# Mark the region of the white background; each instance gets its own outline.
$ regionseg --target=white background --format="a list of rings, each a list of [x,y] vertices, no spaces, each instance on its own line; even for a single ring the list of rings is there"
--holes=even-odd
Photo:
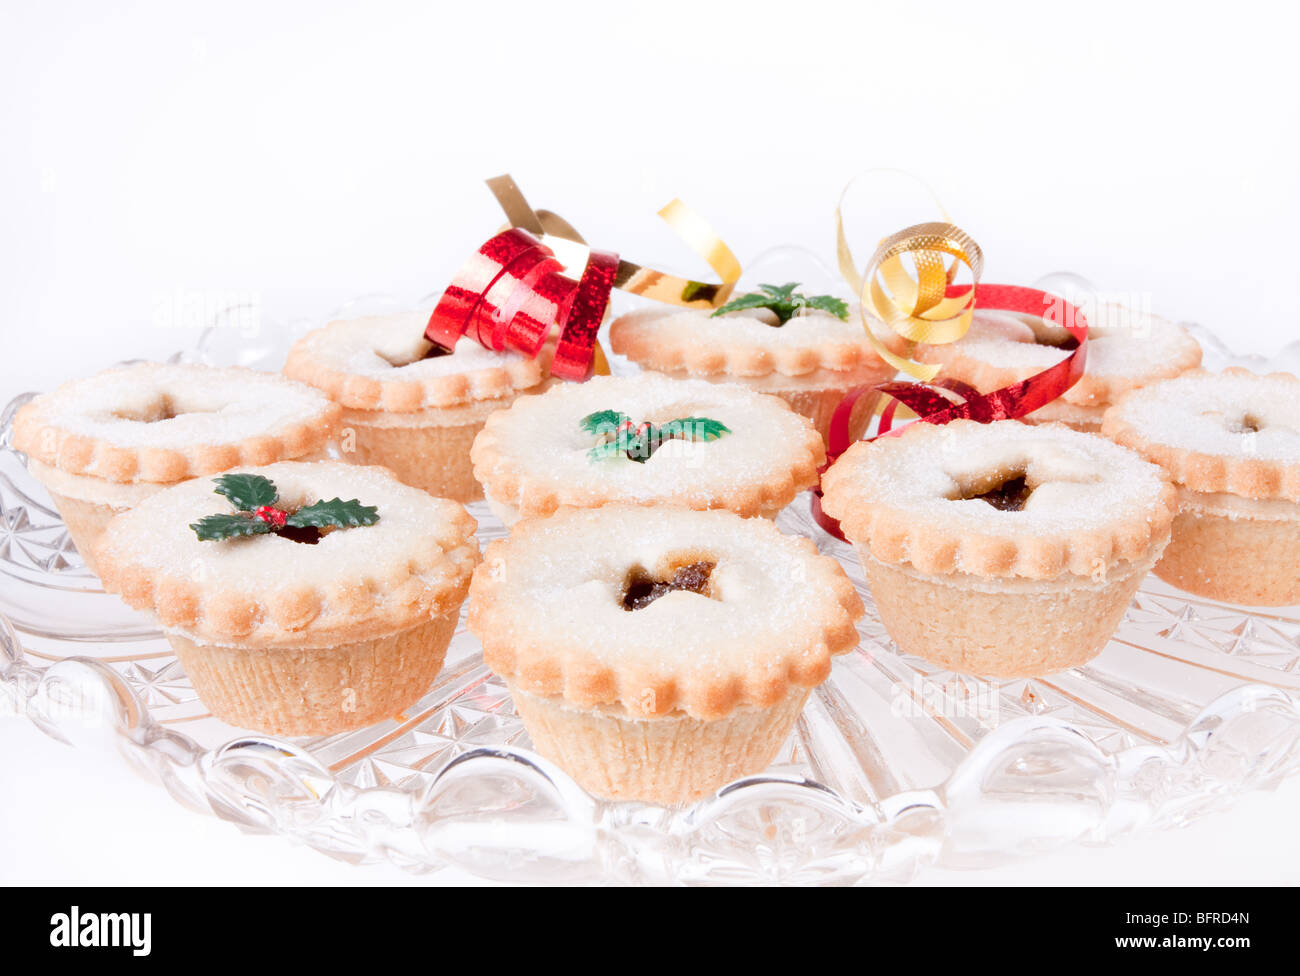
[[[4,3],[0,27],[0,396],[48,385],[131,356],[163,356],[189,343],[205,312],[231,298],[256,300],[268,321],[320,316],[353,296],[380,291],[411,300],[435,290],[500,220],[481,178],[510,170],[537,204],[565,213],[592,241],[639,259],[703,273],[652,214],[675,195],[704,213],[744,260],[774,243],[800,243],[832,258],[832,212],[843,183],[865,167],[902,167],[928,180],[956,221],[983,244],[990,281],[1028,282],[1060,268],[1081,272],[1108,292],[1144,297],[1154,311],[1211,326],[1239,350],[1269,353],[1296,339],[1300,262],[1291,247],[1300,212],[1296,174],[1299,70],[1282,5],[1078,4],[1049,13],[1044,4],[695,4],[128,4]],[[57,747],[17,719],[0,718],[0,880],[361,883],[402,877],[385,869],[358,870],[188,814],[114,765]],[[1148,883],[1300,881],[1300,789],[1293,785],[1200,826],[1116,851],[1067,854],[991,874],[931,875],[929,880]],[[863,197],[849,219],[860,252],[895,226],[888,202]]]

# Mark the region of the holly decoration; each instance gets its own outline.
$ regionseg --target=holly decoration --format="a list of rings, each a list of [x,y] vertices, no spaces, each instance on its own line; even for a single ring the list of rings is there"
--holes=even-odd
[[[338,498],[316,502],[291,512],[278,506],[278,490],[272,481],[260,475],[246,474],[225,474],[215,479],[215,493],[225,496],[238,512],[209,515],[190,525],[200,541],[216,541],[234,538],[274,533],[302,542],[318,542],[322,529],[341,528],[371,525],[379,520],[377,507],[363,505],[357,500],[344,501]]]
[[[777,327],[785,324],[803,308],[810,308],[825,311],[843,320],[848,320],[849,309],[846,301],[827,295],[810,296],[797,292],[800,283],[792,282],[781,286],[761,284],[759,292],[745,294],[718,308],[711,317],[748,309],[765,308],[775,313],[779,320]]]
[[[691,441],[713,441],[732,431],[719,421],[705,417],[688,417],[673,420],[659,426],[646,422],[637,424],[627,415],[619,411],[607,409],[589,414],[580,421],[582,429],[588,433],[604,439],[587,453],[591,461],[604,460],[622,455],[635,462],[644,463],[667,441],[677,439]]]

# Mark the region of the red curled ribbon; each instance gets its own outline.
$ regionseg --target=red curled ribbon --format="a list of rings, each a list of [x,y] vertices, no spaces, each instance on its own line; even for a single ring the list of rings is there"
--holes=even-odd
[[[492,351],[513,350],[532,358],[539,354],[554,326],[559,324],[559,336],[551,369],[553,374],[567,379],[584,380],[592,376],[596,335],[609,300],[618,257],[607,252],[592,251],[581,277],[576,281],[562,274],[564,267],[550,248],[526,231],[513,227],[489,239],[459,272],[438,301],[424,333],[429,340],[450,350],[465,335]]]
[[[449,350],[465,335],[492,351],[511,350],[532,358],[540,354],[552,333],[559,327],[550,373],[565,379],[584,381],[592,375],[598,356],[597,334],[615,287],[682,306],[716,307],[724,303],[740,273],[739,263],[711,229],[677,200],[660,213],[718,271],[723,283],[710,284],[672,276],[625,261],[612,252],[588,249],[583,271],[576,280],[564,273],[566,266],[541,236],[586,246],[581,237],[568,222],[548,211],[533,211],[508,175],[487,181],[512,226],[490,238],[460,270],[440,298],[426,326],[425,338]]]
[[[836,408],[828,431],[827,468],[851,446],[850,422],[857,402],[868,393],[884,393],[893,399],[882,411],[875,438],[896,435],[905,428],[893,428],[893,418],[899,402],[916,413],[919,422],[941,425],[960,418],[985,423],[1009,419],[1018,419],[1053,401],[1075,384],[1084,373],[1087,356],[1088,325],[1082,311],[1062,298],[1036,289],[1010,285],[977,284],[973,287],[976,308],[1026,314],[1066,329],[1079,343],[1064,360],[1024,380],[983,395],[960,381],[940,379],[932,383],[893,382],[851,390]],[[838,521],[822,512],[820,487],[814,491],[811,503],[812,513],[819,526],[842,541]],[[971,285],[949,287],[946,297],[958,297],[969,293]]]

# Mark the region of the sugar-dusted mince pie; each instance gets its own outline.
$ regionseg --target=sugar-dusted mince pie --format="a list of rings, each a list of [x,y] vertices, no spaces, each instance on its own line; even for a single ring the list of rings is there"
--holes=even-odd
[[[483,496],[470,471],[469,448],[489,414],[511,403],[521,392],[536,392],[544,387],[545,357],[536,360],[509,353],[496,353],[468,340],[459,342],[450,354],[423,338],[424,317],[417,312],[336,321],[307,334],[293,346],[284,368],[285,375],[319,388],[343,407],[342,457],[355,463],[386,465],[404,481],[440,496],[468,502]]]
[[[823,477],[823,507],[857,549],[882,621],[900,649],[956,671],[999,677],[1045,674],[1080,664],[1098,654],[1114,631],[1139,584],[1166,546],[1173,517],[1173,489],[1161,469],[1103,438],[1056,425],[959,421],[943,426],[914,423],[898,436],[854,444]]]
[[[594,507],[616,502],[704,509],[725,508],[746,516],[774,516],[801,491],[816,484],[825,456],[822,439],[806,418],[793,412],[784,401],[740,387],[666,378],[653,372],[630,377],[596,377],[584,384],[559,384],[540,396],[520,398],[512,406],[491,416],[472,446],[473,469],[494,512],[508,525],[523,517],[547,516],[561,506]]]
[[[645,368],[676,378],[695,378],[717,383],[734,383],[783,398],[797,412],[809,418],[825,439],[833,413],[846,393],[859,386],[881,384],[897,372],[880,357],[868,341],[855,311],[845,321],[824,311],[807,310],[778,326],[777,316],[763,308],[714,317],[707,311],[655,307],[639,310],[615,319],[610,330],[611,349]]]
[[[1257,606],[1300,605],[1300,379],[1286,373],[1260,375],[1234,367],[1219,374],[1198,370],[1127,395],[1106,414],[1103,433],[1164,467],[1176,485],[1179,510],[1169,547],[1155,569],[1155,575],[1191,593],[1229,602]]]
[[[832,657],[858,645],[855,622],[865,610],[838,562],[817,553],[809,539],[784,535],[767,519],[745,519],[728,512],[613,505],[597,509],[566,509],[549,518],[522,521],[507,539],[491,543],[471,587],[469,627],[482,640],[486,664],[505,680],[537,750],[560,765],[590,792],[604,797],[674,804],[697,799],[738,777],[762,771],[787,737],[811,689],[829,677]]]
[[[1089,337],[1085,374],[1060,397],[1024,418],[1028,422],[1062,422],[1081,431],[1098,432],[1106,409],[1125,392],[1199,366],[1202,348],[1185,329],[1160,317],[1111,304],[1101,304],[1089,318]],[[917,359],[942,365],[941,376],[965,382],[983,393],[1016,383],[1061,361],[1074,343],[1066,329],[1035,317],[995,311],[976,311],[968,333],[956,343],[918,347]]]
[[[401,713],[421,696],[440,669],[478,556],[474,521],[460,504],[403,484],[386,469],[323,461],[312,463],[288,462],[190,481],[154,495],[110,523],[96,552],[105,586],[130,605],[155,615],[203,703],[218,717],[237,726],[286,735],[324,734],[360,727]]]
[[[278,376],[239,368],[219,368],[200,365],[144,363],[110,369],[88,378],[73,380],[23,406],[14,420],[14,446],[28,455],[29,470],[46,487],[81,555],[94,570],[94,546],[109,519],[170,484],[244,465],[259,465],[320,455],[337,431],[341,410],[314,389]]]

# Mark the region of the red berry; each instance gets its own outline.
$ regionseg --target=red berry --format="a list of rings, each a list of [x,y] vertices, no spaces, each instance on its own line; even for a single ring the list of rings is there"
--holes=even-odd
[[[288,514],[284,511],[269,505],[264,505],[255,510],[256,517],[277,528],[281,528],[285,526]]]

